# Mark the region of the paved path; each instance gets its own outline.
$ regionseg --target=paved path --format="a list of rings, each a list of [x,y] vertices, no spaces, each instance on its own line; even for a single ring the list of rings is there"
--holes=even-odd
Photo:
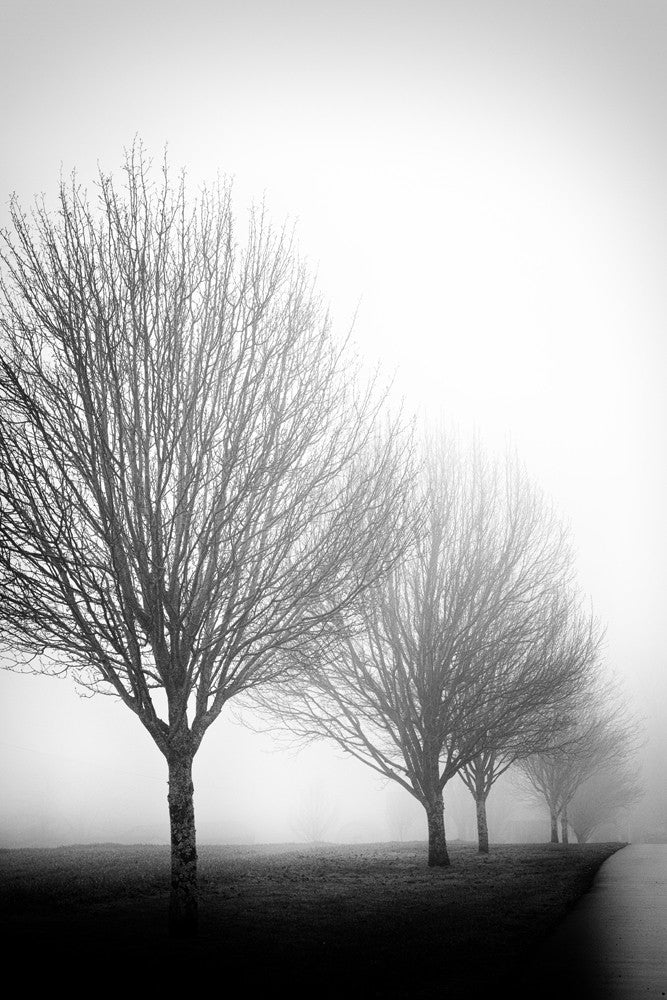
[[[538,1000],[546,996],[569,1000],[651,1000],[667,996],[667,845],[639,844],[622,848],[603,863],[590,891],[585,894],[538,955],[530,974],[531,986],[526,989],[526,996],[532,995]]]

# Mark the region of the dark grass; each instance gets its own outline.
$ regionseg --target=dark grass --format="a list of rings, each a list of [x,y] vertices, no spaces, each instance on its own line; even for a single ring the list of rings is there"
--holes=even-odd
[[[543,940],[590,885],[601,863],[623,845],[495,845],[489,856],[480,856],[472,845],[452,845],[449,869],[428,869],[423,843],[361,845],[200,847],[201,929],[197,942],[170,942],[166,929],[169,882],[168,847],[103,845],[0,851],[0,934],[10,962],[26,975],[32,988],[65,987],[70,994],[89,993],[94,984],[111,988],[182,987],[200,990],[216,976],[221,992],[254,996],[277,990],[294,997],[487,997],[513,988]]]

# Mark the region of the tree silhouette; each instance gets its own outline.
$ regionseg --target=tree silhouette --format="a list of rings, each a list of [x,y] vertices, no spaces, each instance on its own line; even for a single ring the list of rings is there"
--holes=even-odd
[[[527,730],[556,715],[579,684],[585,666],[561,639],[569,601],[570,554],[566,533],[514,458],[493,463],[476,446],[467,451],[440,437],[426,447],[424,479],[416,503],[426,520],[413,548],[388,575],[363,594],[356,619],[334,622],[331,632],[306,654],[313,667],[306,683],[289,684],[263,697],[264,708],[304,741],[326,737],[414,795],[426,810],[430,865],[449,865],[443,813],[443,791],[447,782],[486,749],[504,748],[507,754],[525,744]]]
[[[596,773],[577,789],[569,805],[568,814],[569,825],[573,829],[579,843],[587,843],[602,824],[617,820],[620,814],[626,811],[642,797],[643,791],[638,773],[630,766],[616,766]]]
[[[204,735],[231,697],[279,677],[289,662],[277,654],[321,633],[332,615],[344,620],[356,598],[385,572],[401,549],[410,464],[396,428],[383,436],[377,430],[381,399],[372,382],[361,386],[286,232],[273,232],[262,211],[252,211],[244,239],[237,238],[229,186],[222,183],[189,199],[183,175],[173,183],[166,161],[156,173],[137,144],[125,157],[123,185],[100,172],[95,204],[75,181],[61,183],[57,213],[38,202],[29,216],[12,202],[13,232],[4,233],[0,362],[0,631],[17,667],[43,672],[73,671],[80,685],[118,697],[137,716],[167,760],[172,851],[171,930],[178,934],[193,934],[197,925],[196,864],[192,763]]]
[[[523,703],[526,710],[517,716],[512,703],[518,695],[508,686],[498,691],[498,709],[504,705],[505,712],[516,721],[511,729],[490,730],[479,752],[461,768],[460,776],[475,801],[479,853],[489,853],[489,842],[486,803],[494,783],[515,763],[557,749],[561,742],[567,743],[570,738],[569,726],[572,707],[596,674],[603,633],[595,618],[583,608],[574,591],[568,589],[562,597],[556,614],[553,607],[545,606],[551,622],[545,626],[539,648],[543,659],[542,689],[537,688],[529,696],[534,704],[530,711],[530,701]],[[532,648],[528,653],[531,658],[536,651]]]
[[[611,769],[623,774],[629,767],[642,739],[641,727],[628,708],[627,700],[618,684],[613,678],[599,674],[593,676],[593,683],[582,691],[572,706],[568,726],[562,733],[559,744],[549,750],[518,761],[518,768],[523,777],[523,786],[531,788],[544,798],[550,813],[551,842],[558,842],[558,821],[560,821],[562,843],[569,843],[569,807],[578,792],[598,776]]]

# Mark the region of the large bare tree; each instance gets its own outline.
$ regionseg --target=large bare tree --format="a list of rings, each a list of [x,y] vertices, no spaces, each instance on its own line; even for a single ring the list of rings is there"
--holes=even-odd
[[[401,549],[410,464],[397,433],[378,433],[380,396],[369,382],[361,389],[346,350],[332,335],[328,318],[286,232],[272,231],[262,212],[252,212],[247,232],[237,237],[228,185],[221,183],[190,198],[183,176],[173,182],[166,163],[156,172],[138,146],[126,154],[122,184],[101,172],[93,202],[75,180],[61,183],[57,208],[52,214],[41,201],[28,214],[12,204],[13,231],[4,233],[0,339],[0,631],[18,666],[42,672],[72,670],[82,686],[117,696],[137,716],[167,760],[172,851],[171,930],[182,935],[195,932],[197,919],[192,763],[205,732],[231,697],[278,677],[289,661],[277,654],[321,633],[332,615],[342,621],[357,598],[385,572]]]
[[[571,560],[566,532],[514,458],[493,462],[476,445],[467,450],[440,436],[425,448],[424,479],[416,502],[425,522],[413,549],[389,575],[363,595],[355,624],[342,622],[310,652],[315,667],[306,685],[287,685],[264,704],[288,729],[304,740],[327,737],[384,776],[399,783],[422,803],[427,815],[430,865],[449,865],[443,810],[443,788],[455,774],[489,748],[504,747],[508,753],[525,732],[527,718],[550,714],[578,685],[582,666],[554,636],[560,634]]]

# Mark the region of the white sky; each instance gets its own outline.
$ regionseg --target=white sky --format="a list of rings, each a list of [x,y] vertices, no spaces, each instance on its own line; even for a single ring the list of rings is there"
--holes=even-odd
[[[297,218],[300,247],[313,263],[342,329],[361,300],[355,335],[362,352],[394,369],[408,404],[475,423],[493,444],[510,438],[574,527],[582,582],[608,627],[608,662],[625,677],[651,732],[652,774],[666,756],[667,674],[662,627],[667,606],[666,338],[667,190],[667,6],[645,0],[481,0],[192,1],[0,0],[0,216],[13,189],[27,202],[39,191],[54,195],[60,168],[91,182],[97,163],[114,170],[136,133],[158,158],[166,141],[174,166],[185,165],[195,183],[219,172],[235,175],[239,205],[265,194],[273,219]],[[165,774],[158,752],[127,710],[108,701],[80,701],[68,683],[0,674],[0,799],[7,808],[3,828],[57,830],[67,816],[74,840],[166,822]],[[371,774],[322,750],[290,758],[270,753],[270,741],[220,720],[206,738],[197,766],[198,827],[223,822],[261,838],[292,839],[289,817],[323,773],[337,810],[337,825],[376,822],[386,797]]]

